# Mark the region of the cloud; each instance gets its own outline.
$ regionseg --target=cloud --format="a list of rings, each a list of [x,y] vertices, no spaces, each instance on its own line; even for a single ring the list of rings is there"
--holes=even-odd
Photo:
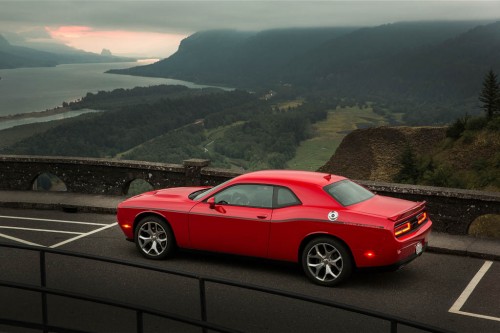
[[[46,28],[50,35],[55,40],[60,40],[73,47],[79,48],[98,53],[104,48],[112,48],[113,53],[122,54],[144,51],[148,54],[153,55],[168,55],[174,53],[181,40],[188,35],[147,32],[141,32],[122,30],[101,30],[86,26],[60,26],[58,27],[48,27]]]
[[[337,1],[128,1],[121,0],[109,1],[21,1],[0,1],[0,28],[5,30],[7,26],[87,26],[108,30],[127,29],[137,31],[143,31],[177,33],[190,33],[201,30],[224,28],[234,28],[244,30],[256,30],[297,26],[357,26],[376,25],[398,21],[450,19],[494,19],[500,17],[500,2],[496,1]]]
[[[500,1],[358,1],[354,0],[348,1],[207,1],[154,1],[110,0],[104,1],[48,0],[0,0],[0,33],[14,32],[27,39],[42,39],[51,37],[41,35],[49,33],[54,38],[67,41],[70,36],[81,36],[82,40],[97,42],[97,35],[101,35],[103,42],[110,40],[109,36],[118,36],[117,32],[128,32],[131,40],[142,33],[150,35],[152,43],[159,43],[165,40],[172,44],[164,45],[164,56],[174,51],[182,37],[201,30],[218,29],[224,28],[255,31],[275,28],[333,26],[372,26],[403,21],[436,20],[500,20]],[[80,47],[77,42],[74,37],[71,44]],[[143,35],[134,40],[139,41],[147,35]],[[102,47],[110,48],[109,44]]]

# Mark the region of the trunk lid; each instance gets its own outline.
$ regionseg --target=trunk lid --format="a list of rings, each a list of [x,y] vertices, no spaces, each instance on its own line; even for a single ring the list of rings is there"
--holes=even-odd
[[[425,206],[425,202],[415,202],[407,200],[376,195],[365,201],[350,206],[349,209],[357,212],[381,216],[389,219],[393,221],[398,221],[414,214],[421,210]]]

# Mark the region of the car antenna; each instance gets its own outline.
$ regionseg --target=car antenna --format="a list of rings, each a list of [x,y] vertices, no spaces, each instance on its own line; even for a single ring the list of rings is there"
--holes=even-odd
[[[323,178],[327,180],[328,181],[330,181],[332,176],[333,175],[329,174],[323,177]]]

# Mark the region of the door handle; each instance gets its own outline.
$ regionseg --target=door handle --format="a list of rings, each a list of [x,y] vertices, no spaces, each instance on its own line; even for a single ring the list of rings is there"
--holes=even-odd
[[[257,218],[262,219],[266,219],[268,215],[258,215]]]

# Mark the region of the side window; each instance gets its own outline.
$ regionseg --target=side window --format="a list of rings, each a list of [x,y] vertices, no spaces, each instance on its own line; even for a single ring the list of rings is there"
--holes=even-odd
[[[268,185],[260,185],[246,184],[244,185],[236,185],[226,189],[216,194],[214,197],[217,204],[222,204],[240,206],[267,208],[272,208],[273,187]]]
[[[291,206],[296,205],[300,205],[301,203],[300,201],[295,195],[292,191],[287,188],[283,187],[277,187],[277,208]]]

